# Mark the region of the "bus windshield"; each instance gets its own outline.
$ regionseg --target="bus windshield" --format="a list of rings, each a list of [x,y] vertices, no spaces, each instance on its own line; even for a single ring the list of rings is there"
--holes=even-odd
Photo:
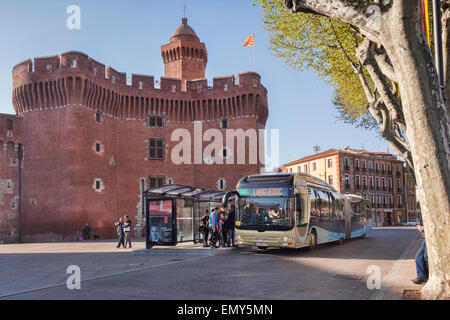
[[[293,198],[271,197],[247,197],[245,198],[241,198],[239,202],[239,224],[238,228],[245,229],[288,230],[292,229],[293,225]]]

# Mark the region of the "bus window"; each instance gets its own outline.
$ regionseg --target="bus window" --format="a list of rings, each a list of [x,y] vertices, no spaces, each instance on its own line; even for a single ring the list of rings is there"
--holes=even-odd
[[[317,193],[320,199],[320,215],[321,221],[329,221],[330,219],[331,206],[330,205],[329,196],[328,192],[323,192],[325,191],[318,190]]]
[[[309,189],[311,206],[311,222],[314,223],[314,222],[318,222],[320,218],[320,200],[317,195],[315,189]]]

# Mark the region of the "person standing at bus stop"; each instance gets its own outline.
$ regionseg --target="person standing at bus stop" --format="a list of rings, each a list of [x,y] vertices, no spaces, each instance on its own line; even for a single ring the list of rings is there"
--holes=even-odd
[[[226,222],[228,234],[226,243],[228,247],[233,246],[231,247],[235,247],[234,238],[235,217],[235,213],[233,209],[229,210],[228,211],[226,217]]]
[[[209,210],[205,210],[205,214],[201,220],[201,225],[200,227],[202,231],[203,235],[203,246],[206,247],[208,246],[209,225],[209,218],[210,220]]]
[[[209,225],[212,234],[210,240],[210,244],[211,248],[217,248],[217,245],[216,245],[218,238],[219,234],[218,229],[218,213],[219,209],[217,208],[218,207],[214,208],[209,220]]]

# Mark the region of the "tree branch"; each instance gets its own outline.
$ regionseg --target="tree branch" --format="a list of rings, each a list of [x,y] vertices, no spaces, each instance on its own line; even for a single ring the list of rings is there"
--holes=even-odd
[[[375,42],[379,42],[379,38],[381,27],[381,8],[379,3],[371,2],[363,0],[356,1],[352,0],[329,0],[324,3],[324,1],[314,0],[285,0],[285,6],[294,13],[300,12],[310,14],[322,15],[343,21],[358,28],[361,33]]]

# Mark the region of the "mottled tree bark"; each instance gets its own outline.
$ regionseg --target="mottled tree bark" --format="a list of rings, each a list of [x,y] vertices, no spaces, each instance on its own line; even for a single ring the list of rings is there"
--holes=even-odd
[[[355,26],[368,39],[383,47],[391,64],[396,80],[399,84],[402,98],[401,105],[405,128],[414,166],[425,229],[429,261],[430,279],[421,291],[424,299],[450,299],[450,228],[449,224],[450,208],[450,117],[441,92],[433,56],[427,44],[421,23],[422,19],[421,2],[410,0],[393,0],[383,4],[365,1],[341,0],[286,0],[287,6],[295,12],[311,12],[335,18]]]

